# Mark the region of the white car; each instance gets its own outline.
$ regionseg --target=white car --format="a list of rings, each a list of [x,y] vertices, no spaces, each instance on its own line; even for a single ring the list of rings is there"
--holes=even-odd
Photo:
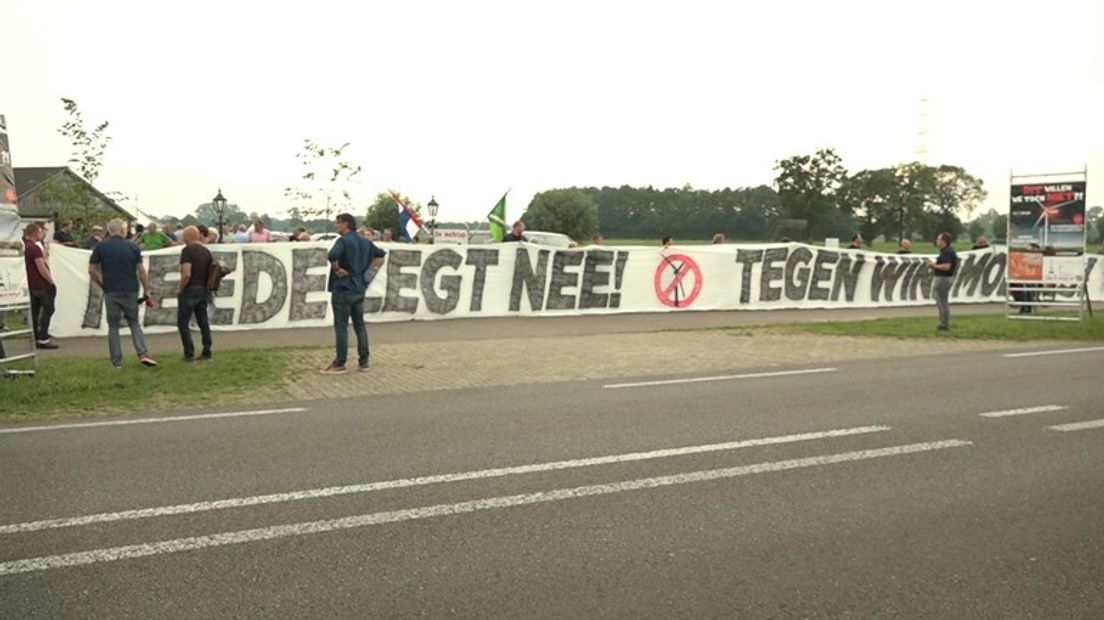
[[[524,238],[529,242],[552,247],[565,248],[573,247],[574,243],[571,238],[564,234],[552,232],[536,231],[531,231],[527,230],[522,233]]]

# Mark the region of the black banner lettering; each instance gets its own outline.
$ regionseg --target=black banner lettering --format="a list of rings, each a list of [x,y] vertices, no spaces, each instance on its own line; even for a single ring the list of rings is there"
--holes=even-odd
[[[440,287],[445,293],[445,297],[440,297],[436,291],[436,281],[438,272],[446,266],[456,270],[463,264],[463,257],[455,251],[450,249],[445,249],[432,252],[425,261],[421,274],[421,291],[428,310],[436,314],[446,314],[454,310],[459,301],[462,277],[458,275],[442,275],[440,279]]]
[[[292,251],[292,274],[289,318],[291,322],[312,319],[323,319],[326,315],[327,303],[322,301],[310,302],[305,301],[310,292],[324,292],[327,287],[327,275],[323,274],[308,275],[307,271],[311,268],[326,265],[326,250],[317,248],[297,249]]]
[[[243,272],[244,285],[240,316],[240,322],[244,324],[253,324],[262,323],[274,317],[284,306],[288,295],[286,270],[278,258],[262,251],[251,251],[244,248],[242,253],[244,266]],[[267,299],[262,302],[257,299],[262,273],[271,280],[271,290]]]
[[[529,253],[526,249],[519,247],[516,251],[516,260],[511,289],[509,310],[516,312],[520,310],[522,290],[527,291],[531,310],[538,311],[543,310],[544,293],[549,251],[541,249],[538,253],[538,260],[535,270],[531,264]]]
[[[420,266],[422,254],[421,250],[393,250],[387,254],[386,276],[387,280],[386,293],[382,312],[402,312],[412,314],[417,311],[419,297],[406,297],[402,295],[403,290],[418,290],[418,273],[403,272],[403,268]]]

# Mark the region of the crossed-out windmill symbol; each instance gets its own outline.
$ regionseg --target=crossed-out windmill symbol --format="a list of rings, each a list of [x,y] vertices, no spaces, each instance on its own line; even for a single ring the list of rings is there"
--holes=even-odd
[[[654,279],[654,290],[659,301],[667,306],[675,308],[685,308],[690,306],[696,299],[700,293],[703,285],[703,281],[701,269],[693,259],[684,254],[663,254],[655,272]]]

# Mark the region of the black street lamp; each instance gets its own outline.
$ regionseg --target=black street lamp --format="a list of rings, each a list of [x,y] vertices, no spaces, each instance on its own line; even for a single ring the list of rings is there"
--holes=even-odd
[[[221,188],[219,188],[218,193],[215,198],[212,199],[212,204],[217,216],[218,243],[223,243],[223,233],[224,219],[227,203],[226,199],[221,192]]]
[[[439,206],[435,199],[435,196],[431,195],[431,199],[427,204],[430,217],[430,230],[431,236],[430,243],[435,243],[435,234],[436,220],[439,210]]]

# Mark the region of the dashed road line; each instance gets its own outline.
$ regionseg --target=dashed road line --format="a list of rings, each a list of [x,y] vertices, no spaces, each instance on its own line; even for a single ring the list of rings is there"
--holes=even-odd
[[[1081,348],[1057,350],[1053,350],[1029,352],[1002,354],[1006,358],[1018,358],[1053,355],[1074,354],[1080,353],[1104,351],[1104,347],[1087,347]]]
[[[988,412],[977,414],[982,417],[994,418],[1023,415],[1048,412],[1060,411],[1068,409],[1068,406],[1054,405],[1044,405],[1042,406]]]
[[[715,376],[699,377],[679,379],[660,380],[603,385],[603,389],[617,389],[684,384],[744,379],[807,375],[836,372],[837,368],[818,368],[810,369],[757,373]]]
[[[973,442],[957,439],[903,445],[711,470],[522,494],[385,512],[371,513],[335,519],[306,522],[87,551],[17,560],[0,563],[0,576],[82,566],[253,542],[358,528],[387,523],[393,523],[611,494],[750,475],[843,463],[969,446]]]
[[[247,497],[243,497],[80,516],[0,525],[0,534],[8,534],[163,516],[195,513],[216,510],[321,498],[442,483],[465,481],[541,472],[733,450],[744,448],[791,443],[888,431],[889,426],[864,426],[702,445],[603,456],[417,477],[352,485],[336,486]]]
[[[155,418],[128,419],[94,422],[18,427],[0,428],[0,434],[9,434],[52,431],[88,428],[149,424],[171,423],[198,420],[272,415],[276,414],[306,412],[307,408],[297,407],[292,408],[272,409],[179,416],[170,416]]]
[[[1104,419],[1095,420],[1057,425],[1046,427],[1050,430],[1067,432],[1084,430],[1100,428],[1104,428]]]

